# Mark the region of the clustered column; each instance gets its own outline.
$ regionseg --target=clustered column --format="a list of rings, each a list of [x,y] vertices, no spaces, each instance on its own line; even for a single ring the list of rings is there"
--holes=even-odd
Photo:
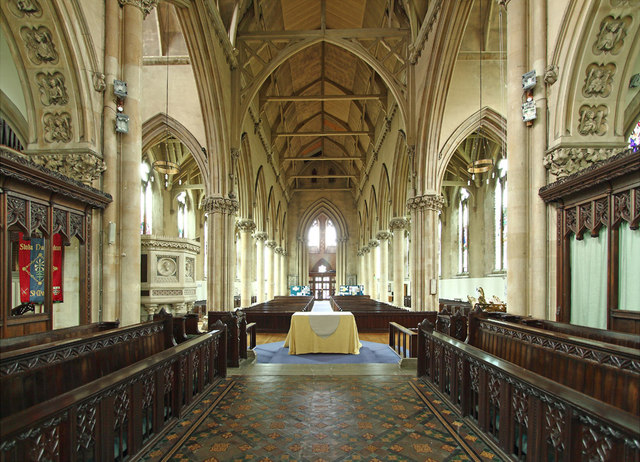
[[[393,291],[394,295],[393,302],[394,306],[404,307],[404,268],[405,264],[404,260],[405,248],[404,250],[405,230],[407,226],[407,220],[401,217],[397,217],[390,220],[389,226],[393,234]]]
[[[376,237],[380,243],[379,250],[379,269],[380,273],[379,282],[378,297],[382,302],[387,303],[389,302],[388,297],[388,253],[389,239],[392,234],[385,230],[382,230],[377,233]]]
[[[266,276],[267,280],[267,291],[266,300],[271,300],[274,298],[275,284],[274,270],[275,250],[277,246],[276,242],[272,240],[269,240],[264,243],[267,248],[265,259],[267,259],[267,272]]]
[[[256,296],[256,302],[261,303],[265,301],[264,272],[264,243],[267,239],[267,233],[258,232],[253,236],[256,241],[256,291],[258,292]]]
[[[256,226],[253,220],[246,219],[238,221],[237,226],[240,232],[241,247],[240,266],[241,288],[241,307],[247,307],[251,305],[251,284],[252,286],[251,270],[253,265],[252,244],[251,234],[255,230]]]
[[[438,310],[438,292],[437,288],[438,274],[437,250],[438,226],[438,215],[442,208],[444,203],[442,196],[433,194],[411,197],[406,204],[412,215],[412,263],[411,274],[412,288],[411,292],[412,310],[419,311]]]
[[[370,250],[367,246],[363,246],[359,252],[360,258],[360,282],[364,287],[363,293],[369,295],[371,294],[371,290],[369,284],[369,256]]]
[[[273,295],[275,296],[282,295],[281,290],[281,279],[280,281],[282,259],[281,256],[282,251],[282,247],[278,246],[274,249],[274,253],[273,282],[274,288]]]
[[[339,237],[338,240],[338,246],[336,254],[337,261],[336,264],[336,288],[342,285],[346,285],[347,259],[347,247],[348,237]]]
[[[288,295],[287,267],[287,253],[283,247],[280,250],[280,294],[285,296]]]
[[[233,310],[233,284],[235,280],[235,250],[234,239],[235,215],[238,209],[238,200],[216,196],[208,196],[203,200],[202,205],[204,212],[208,214],[209,225],[207,239],[210,244],[208,248],[208,277],[207,281],[208,305],[213,310],[224,310],[229,311]]]

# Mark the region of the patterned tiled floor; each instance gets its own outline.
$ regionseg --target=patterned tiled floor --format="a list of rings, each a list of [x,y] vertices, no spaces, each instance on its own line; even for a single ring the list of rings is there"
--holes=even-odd
[[[357,376],[316,377],[310,376],[275,376],[269,377],[234,377],[223,382],[142,458],[146,461],[175,460],[182,461],[433,461],[500,460],[481,438],[456,417],[446,405],[435,398],[428,386],[412,378],[403,377]],[[421,396],[428,398],[435,413],[424,403]]]

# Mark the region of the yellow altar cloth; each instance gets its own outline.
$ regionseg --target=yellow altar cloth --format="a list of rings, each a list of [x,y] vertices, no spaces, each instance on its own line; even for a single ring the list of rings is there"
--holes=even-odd
[[[289,354],[326,353],[358,354],[361,347],[354,315],[350,312],[297,312],[292,315],[290,329],[287,335],[284,346],[289,348]]]

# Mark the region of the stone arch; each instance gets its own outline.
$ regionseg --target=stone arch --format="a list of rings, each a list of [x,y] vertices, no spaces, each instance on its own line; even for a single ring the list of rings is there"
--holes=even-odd
[[[443,146],[438,156],[439,157],[436,184],[436,191],[440,191],[441,187],[446,171],[447,166],[459,145],[470,135],[479,130],[496,142],[502,144],[506,144],[506,119],[491,108],[485,107],[470,116],[455,129]]]
[[[210,185],[208,180],[209,174],[206,154],[203,148],[192,133],[183,125],[175,119],[163,113],[158,113],[143,123],[142,128],[142,151],[143,153],[166,138],[169,133],[179,140],[188,148],[197,164],[203,179],[206,194]]]
[[[385,230],[389,227],[390,211],[391,209],[390,204],[391,200],[390,195],[390,183],[389,176],[386,164],[382,164],[379,182],[379,188],[378,215],[379,221],[378,225],[379,230]]]
[[[239,208],[239,216],[246,219],[253,219],[253,213],[254,193],[251,182],[254,176],[251,164],[251,152],[250,145],[247,134],[243,133],[241,140],[241,147],[237,163],[235,175],[237,175]]]
[[[332,220],[337,230],[337,237],[345,239],[348,238],[348,229],[346,221],[342,213],[339,208],[335,206],[332,202],[325,198],[321,198],[310,205],[301,216],[298,225],[297,234],[298,238],[304,238],[315,217],[321,213],[323,213]]]
[[[393,182],[390,194],[392,203],[391,204],[393,217],[402,217],[406,215],[406,211],[407,191],[411,164],[411,160],[407,152],[407,148],[406,137],[403,132],[399,132],[397,139],[394,153],[393,178]]]
[[[257,95],[261,86],[272,73],[282,64],[290,58],[301,51],[311,46],[324,41],[344,49],[348,51],[368,64],[381,78],[394,97],[398,105],[402,119],[402,126],[406,125],[408,117],[406,98],[403,94],[403,89],[396,83],[392,74],[387,70],[361,45],[354,41],[343,39],[327,37],[312,37],[289,45],[280,51],[277,56],[266,65],[254,80],[249,87],[242,92],[241,115],[241,119],[240,124],[242,125],[247,114],[250,106]]]
[[[264,174],[264,170],[262,166],[260,166],[256,176],[254,191],[255,204],[254,205],[254,218],[256,225],[256,231],[266,231],[267,195]]]

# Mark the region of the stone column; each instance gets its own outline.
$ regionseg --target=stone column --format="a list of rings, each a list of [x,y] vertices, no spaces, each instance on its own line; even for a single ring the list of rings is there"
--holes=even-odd
[[[411,294],[412,300],[412,310],[417,311],[438,310],[438,296],[437,292],[438,270],[437,254],[438,214],[444,203],[442,196],[433,194],[411,197],[407,202],[407,206],[411,213],[412,239],[412,247],[413,253],[411,275],[412,290]]]
[[[280,293],[285,296],[289,295],[287,274],[288,274],[287,267],[288,269],[287,260],[288,255],[284,248],[281,248],[280,257],[280,288],[281,286]]]
[[[105,27],[110,33],[105,35],[104,66],[104,74],[106,86],[103,99],[103,151],[104,161],[107,167],[103,175],[103,190],[112,195],[113,201],[104,209],[102,227],[103,235],[102,288],[102,315],[100,321],[114,321],[120,318],[120,302],[118,278],[119,232],[114,243],[109,243],[109,224],[112,223],[117,226],[120,201],[118,182],[119,173],[118,154],[118,135],[114,132],[116,108],[115,97],[113,93],[113,82],[118,76],[120,24],[119,19],[119,8],[117,0],[106,0],[105,5]]]
[[[265,265],[264,258],[264,244],[268,236],[263,232],[257,232],[254,236],[256,243],[256,281],[257,291],[256,302],[261,303],[265,301],[265,278],[264,269]]]
[[[522,101],[522,75],[528,71],[527,64],[526,37],[528,13],[526,1],[508,1],[507,14],[507,135],[508,169],[507,194],[508,199],[507,218],[507,308],[510,313],[527,315],[528,285],[528,271],[527,252],[529,235],[527,224],[529,189],[528,174],[529,176],[527,133],[525,125],[522,121],[521,105]]]
[[[336,281],[336,293],[340,285],[346,285],[347,265],[347,251],[348,236],[338,238],[337,258]]]
[[[377,233],[376,238],[380,241],[379,254],[379,269],[380,273],[379,282],[379,298],[382,302],[387,303],[389,302],[388,297],[388,254],[389,238],[391,237],[391,233],[385,230],[382,230]]]
[[[274,249],[274,266],[273,270],[274,282],[274,296],[282,295],[281,290],[282,286],[281,281],[281,270],[282,260],[281,255],[282,251],[282,247],[278,246]]]
[[[127,82],[128,94],[125,101],[125,112],[129,117],[129,133],[121,135],[120,192],[120,288],[121,326],[139,323],[141,319],[140,290],[140,258],[141,252],[140,229],[140,170],[142,143],[141,79],[142,73],[142,26],[143,18],[158,1],[128,0],[120,0],[123,10],[123,43],[127,45],[122,47],[122,79]]]
[[[360,249],[359,253],[361,257],[360,264],[360,271],[359,284],[363,285],[364,288],[363,293],[370,296],[369,277],[368,269],[369,261],[369,256],[370,250],[366,245]]]
[[[371,292],[370,293],[372,299],[379,299],[378,289],[377,284],[377,278],[379,274],[379,247],[380,243],[376,239],[371,239],[369,242],[370,253],[369,254],[369,272]]]
[[[395,306],[404,307],[404,269],[405,265],[404,258],[405,251],[404,247],[405,235],[405,230],[407,226],[407,220],[401,217],[397,217],[390,220],[389,226],[393,234],[393,288],[394,296],[393,303]]]
[[[252,252],[252,242],[251,235],[256,226],[253,220],[241,220],[236,224],[240,232],[241,257],[240,266],[241,290],[241,307],[247,307],[251,305],[251,284],[252,286],[251,270],[254,264],[254,260]]]
[[[308,264],[307,259],[308,257],[306,243],[305,239],[301,237],[298,237],[297,242],[297,266],[298,284],[302,286],[308,285]]]
[[[274,251],[277,246],[276,242],[272,240],[269,240],[264,243],[267,248],[265,258],[267,259],[267,263],[266,286],[267,290],[266,301],[274,299],[275,285],[275,277],[274,273],[275,269],[274,265],[275,253]]]
[[[547,311],[548,299],[549,272],[547,268],[548,244],[549,235],[548,230],[547,207],[538,194],[539,189],[547,184],[546,170],[544,163],[547,147],[547,107],[546,90],[543,79],[547,65],[547,2],[539,2],[533,1],[529,3],[530,30],[529,47],[531,67],[536,73],[538,82],[534,90],[534,98],[537,108],[537,118],[531,130],[530,160],[529,173],[530,182],[529,193],[530,208],[529,217],[529,272],[529,283],[528,313],[536,318],[545,319],[550,317]],[[509,207],[513,202],[509,201]]]
[[[209,239],[207,262],[208,268],[207,291],[207,298],[208,308],[215,311],[230,311],[234,310],[233,301],[233,290],[235,278],[235,250],[234,239],[235,215],[238,209],[238,200],[216,196],[208,196],[202,202],[202,208],[208,215],[209,222],[207,239]]]

